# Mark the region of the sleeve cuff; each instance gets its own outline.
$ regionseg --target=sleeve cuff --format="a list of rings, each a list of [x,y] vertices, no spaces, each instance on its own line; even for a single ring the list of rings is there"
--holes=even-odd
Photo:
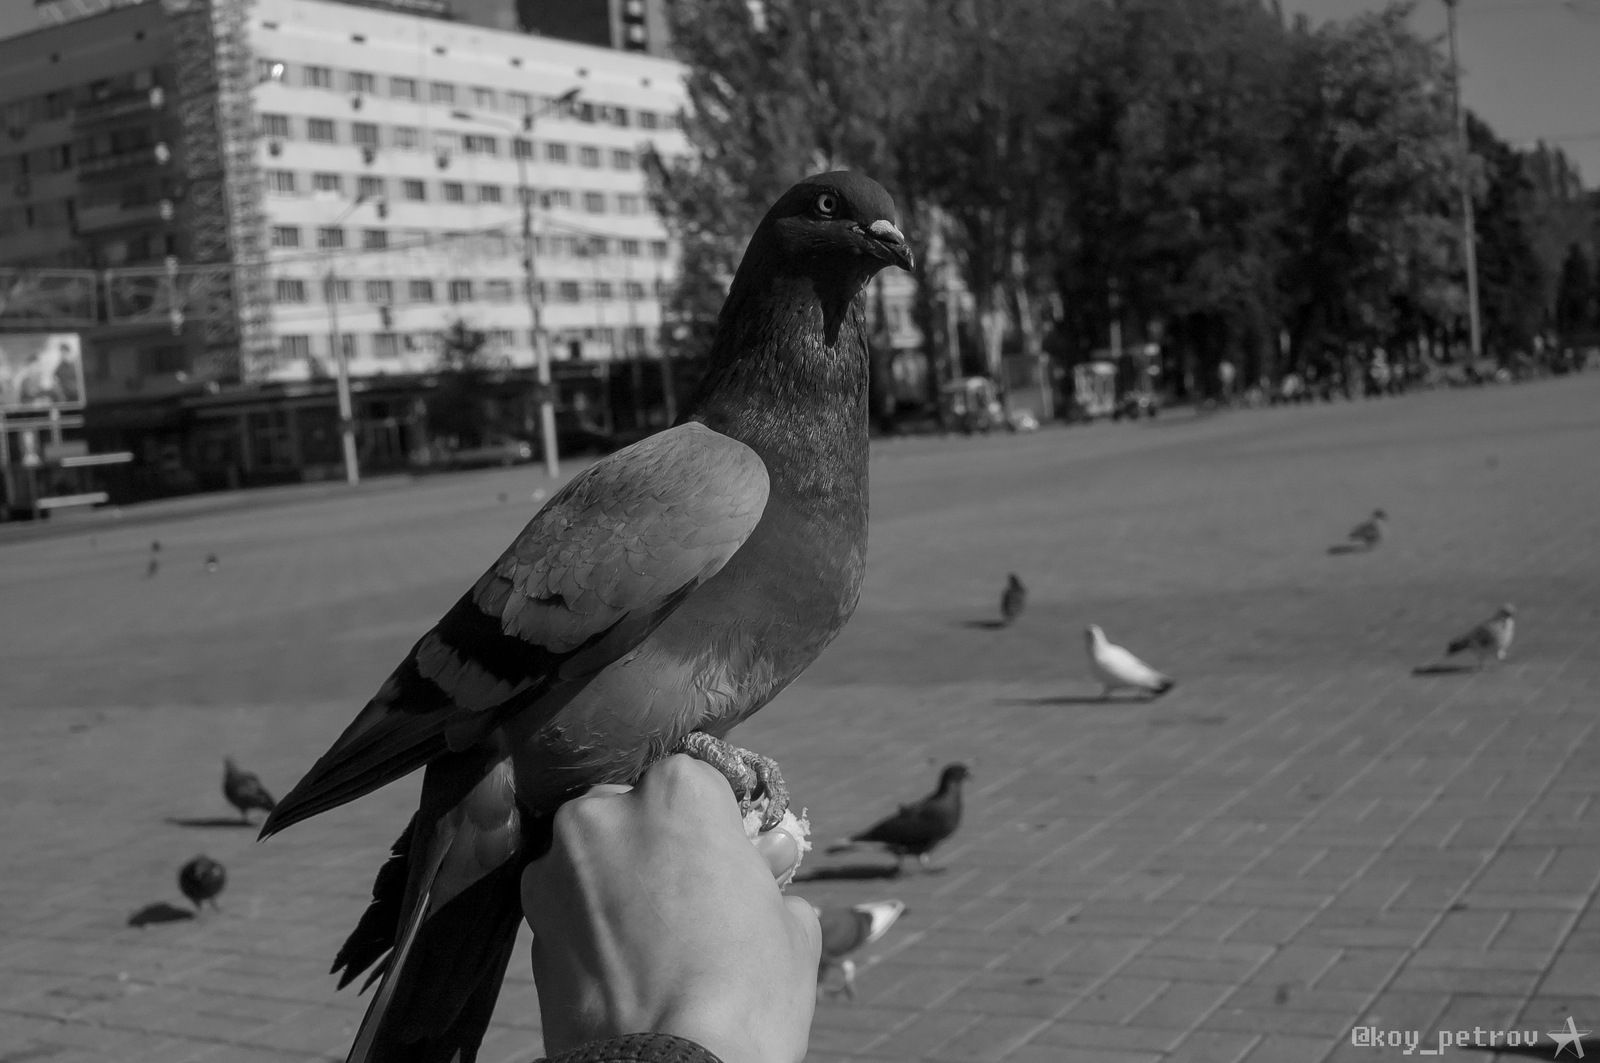
[[[693,1041],[667,1034],[631,1034],[620,1037],[586,1043],[559,1055],[544,1058],[534,1063],[721,1063],[717,1056]]]

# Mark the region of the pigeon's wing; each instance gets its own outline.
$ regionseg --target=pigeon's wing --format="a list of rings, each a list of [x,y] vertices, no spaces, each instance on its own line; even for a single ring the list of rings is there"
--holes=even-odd
[[[1140,688],[1152,689],[1161,685],[1167,678],[1153,669],[1123,647],[1108,643],[1098,653],[1097,662],[1104,671],[1119,683]]]
[[[1453,654],[1476,648],[1492,648],[1495,644],[1495,639],[1487,624],[1481,624],[1448,643],[1447,652]]]
[[[578,475],[539,512],[502,556],[418,643],[337,741],[267,819],[263,835],[363,795],[451,750],[467,749],[511,713],[527,709],[557,686],[579,683],[635,648],[701,584],[720,570],[753,532],[765,507],[770,481],[754,450],[693,421],[648,438],[603,459]]]
[[[863,831],[852,836],[850,840],[857,842],[871,842],[888,845],[903,844],[916,844],[936,836],[941,828],[941,820],[938,811],[929,800],[904,806],[896,813],[887,817]]]
[[[845,956],[868,943],[873,928],[871,916],[852,907],[830,907],[819,912],[822,940],[821,956],[826,960],[836,960]]]

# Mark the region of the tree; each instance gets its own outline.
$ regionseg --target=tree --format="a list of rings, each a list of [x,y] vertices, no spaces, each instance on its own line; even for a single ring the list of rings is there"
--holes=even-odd
[[[1596,316],[1597,289],[1589,258],[1581,244],[1575,242],[1570,245],[1561,267],[1555,302],[1555,321],[1557,329],[1566,337],[1597,325]]]
[[[496,367],[488,354],[486,333],[470,327],[464,319],[458,318],[438,335],[437,386],[427,403],[430,429],[435,436],[452,440],[456,446],[473,446],[482,443],[486,420],[484,405],[492,372]]]
[[[1486,350],[1501,353],[1527,349],[1545,324],[1545,275],[1534,245],[1534,189],[1522,154],[1500,140],[1483,120],[1468,114],[1469,147],[1484,167],[1486,184],[1477,205],[1476,225],[1481,315]]]

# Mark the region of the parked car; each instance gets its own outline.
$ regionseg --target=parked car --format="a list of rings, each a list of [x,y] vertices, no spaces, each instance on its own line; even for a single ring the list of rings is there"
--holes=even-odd
[[[456,469],[496,467],[507,467],[533,461],[537,450],[528,440],[505,437],[490,440],[478,446],[441,449],[430,463],[438,468]]]

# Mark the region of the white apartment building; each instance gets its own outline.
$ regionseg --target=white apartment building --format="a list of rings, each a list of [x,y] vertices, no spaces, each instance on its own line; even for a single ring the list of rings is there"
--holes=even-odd
[[[248,19],[257,80],[253,94],[270,272],[267,291],[279,355],[263,378],[287,381],[331,373],[334,335],[339,335],[354,377],[426,371],[436,365],[439,336],[458,320],[488,336],[488,353],[515,367],[533,364],[532,313],[524,288],[522,193],[531,189],[535,288],[554,359],[651,357],[657,351],[662,297],[674,269],[667,233],[648,203],[642,157],[650,149],[669,159],[687,150],[678,122],[684,99],[682,66],[667,59],[320,0],[256,0]]]

